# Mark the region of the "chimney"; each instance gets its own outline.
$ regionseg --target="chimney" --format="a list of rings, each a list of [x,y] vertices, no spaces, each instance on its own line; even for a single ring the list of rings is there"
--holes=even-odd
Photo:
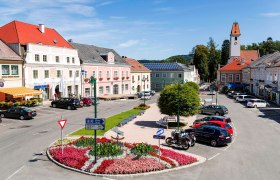
[[[40,33],[45,33],[45,25],[43,24],[39,24],[39,30],[42,32]]]

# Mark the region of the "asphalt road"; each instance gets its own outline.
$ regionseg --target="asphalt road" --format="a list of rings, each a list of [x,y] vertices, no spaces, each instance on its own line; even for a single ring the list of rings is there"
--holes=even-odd
[[[208,159],[205,163],[189,168],[156,175],[134,177],[136,179],[194,179],[205,180],[223,179],[243,180],[252,179],[256,180],[261,179],[278,180],[280,176],[280,169],[278,166],[280,158],[280,143],[279,139],[280,131],[280,108],[258,109],[250,109],[246,108],[241,104],[229,99],[222,95],[218,95],[218,103],[226,105],[230,111],[229,116],[232,118],[235,129],[235,134],[234,141],[228,146],[213,148],[207,145],[198,143],[187,151],[203,156]],[[38,117],[31,121],[23,121],[3,119],[3,122],[0,126],[0,151],[1,155],[0,162],[0,179],[10,179],[14,180],[21,179],[72,179],[104,179],[100,177],[94,177],[66,170],[56,165],[49,161],[44,152],[47,146],[60,136],[60,131],[57,121],[62,114],[68,121],[64,130],[64,134],[69,133],[83,126],[84,118],[93,115],[94,107],[85,108],[74,111],[69,111],[60,109],[45,108],[38,110]],[[130,100],[126,101],[115,101],[101,102],[98,108],[99,117],[107,117],[116,113],[130,109],[140,103],[139,100]],[[156,102],[156,97],[147,102],[152,103]],[[39,154],[43,151],[43,155]]]

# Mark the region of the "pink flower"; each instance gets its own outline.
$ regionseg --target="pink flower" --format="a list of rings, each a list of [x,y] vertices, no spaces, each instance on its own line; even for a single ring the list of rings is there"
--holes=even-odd
[[[175,160],[180,164],[178,165],[185,165],[190,164],[198,161],[197,160],[197,159],[191,156],[186,155],[179,153],[178,153],[174,151],[165,149],[161,149],[161,155]]]

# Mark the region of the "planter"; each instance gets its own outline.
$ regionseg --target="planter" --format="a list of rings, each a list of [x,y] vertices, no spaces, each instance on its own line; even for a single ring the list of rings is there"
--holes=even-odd
[[[126,79],[129,79],[129,77],[126,77]]]
[[[114,77],[114,80],[118,80],[119,78],[118,77]]]
[[[103,79],[104,78],[99,78],[99,81],[102,81]]]
[[[124,78],[126,77],[122,77],[122,80],[126,79]]]
[[[107,78],[107,80],[110,80],[110,78]]]
[[[90,79],[89,78],[85,78],[84,81],[84,82],[88,83]]]

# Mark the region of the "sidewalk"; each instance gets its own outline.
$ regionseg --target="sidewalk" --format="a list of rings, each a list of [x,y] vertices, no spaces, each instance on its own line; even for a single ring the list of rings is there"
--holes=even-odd
[[[145,112],[142,116],[138,116],[127,124],[119,128],[120,131],[124,132],[125,139],[122,141],[133,143],[140,143],[142,142],[151,144],[156,145],[158,145],[158,141],[157,139],[153,139],[153,136],[160,127],[156,124],[156,121],[160,120],[162,118],[167,115],[165,115],[160,113],[160,111],[156,104],[156,103],[150,105],[151,107],[145,111]],[[196,116],[192,116],[192,117],[185,118],[187,117],[182,117],[180,118],[181,122],[186,122],[188,123],[187,127],[188,127],[193,124],[193,122],[196,118]],[[110,130],[104,135],[111,140],[111,136],[116,137],[116,133]],[[167,137],[171,137],[171,132],[175,129],[165,129],[163,134]]]

